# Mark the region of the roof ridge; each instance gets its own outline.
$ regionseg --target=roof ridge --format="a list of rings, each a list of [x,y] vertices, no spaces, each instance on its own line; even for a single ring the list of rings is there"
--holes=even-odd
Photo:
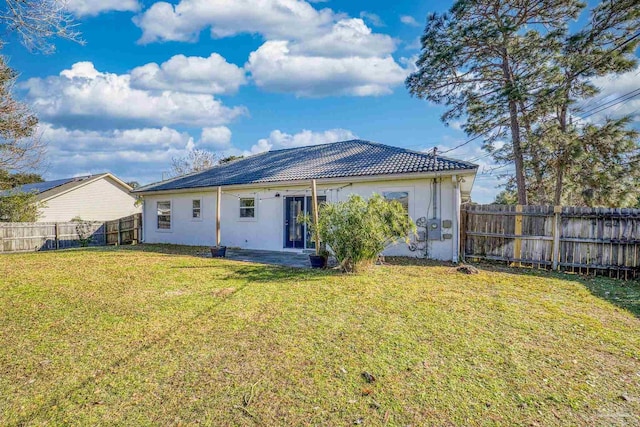
[[[172,189],[224,186],[248,183],[286,181],[302,179],[306,177],[328,178],[414,172],[419,173],[435,172],[470,171],[477,170],[477,165],[467,162],[438,156],[430,152],[422,152],[362,139],[347,140],[267,151],[248,156],[233,162],[214,165],[204,170],[139,187],[133,192],[145,192]]]

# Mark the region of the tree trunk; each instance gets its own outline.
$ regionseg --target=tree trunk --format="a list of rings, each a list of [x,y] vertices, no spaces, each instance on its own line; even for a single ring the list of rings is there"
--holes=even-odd
[[[568,96],[565,92],[565,103],[561,108],[558,114],[558,119],[561,136],[560,141],[561,147],[559,151],[556,166],[556,182],[554,194],[554,205],[561,205],[563,188],[564,173],[568,163],[568,150],[566,137],[567,131],[567,114]]]
[[[524,173],[524,162],[521,144],[520,131],[518,116],[518,110],[517,103],[513,95],[515,87],[509,63],[509,55],[505,44],[503,51],[502,67],[504,82],[504,88],[508,98],[509,113],[510,119],[510,127],[512,138],[512,144],[514,157],[516,180],[518,204],[523,205],[527,205],[527,200],[526,183]]]
[[[526,139],[528,142],[529,151],[531,155],[532,164],[531,164],[535,180],[535,192],[537,199],[534,203],[542,205],[547,204],[547,197],[544,186],[544,173],[541,167],[542,161],[539,153],[533,142],[533,138],[530,119],[527,114],[526,108],[523,101],[521,99],[518,104],[519,104],[520,111],[523,117],[524,126],[526,133]]]
[[[521,145],[519,124],[518,119],[518,110],[515,101],[510,100],[509,103],[510,125],[512,137],[512,142],[515,166],[516,180],[517,188],[518,204],[523,205],[527,205],[527,199],[526,184],[524,174],[524,167],[523,154]]]

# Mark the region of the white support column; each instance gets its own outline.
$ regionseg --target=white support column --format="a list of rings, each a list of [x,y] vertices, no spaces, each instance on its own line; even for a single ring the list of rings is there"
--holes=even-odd
[[[222,191],[220,185],[217,189],[216,210],[216,246],[219,247],[221,242],[221,205]]]

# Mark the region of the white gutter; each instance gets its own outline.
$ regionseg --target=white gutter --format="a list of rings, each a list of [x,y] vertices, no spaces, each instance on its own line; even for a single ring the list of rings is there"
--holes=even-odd
[[[470,176],[476,176],[477,168],[469,170],[452,170],[448,171],[395,174],[374,175],[330,178],[318,178],[318,185],[327,184],[365,182],[388,180],[396,180],[419,179],[441,177],[451,174],[455,176],[455,172]],[[301,187],[309,187],[308,179],[303,179],[299,180],[279,181],[242,184],[234,184],[221,187],[226,189],[233,190],[251,189],[255,188],[264,189],[274,189],[282,187],[300,186]],[[166,190],[152,190],[142,191],[136,190],[132,191],[133,194],[146,195],[178,193],[191,193],[209,191],[214,191],[218,186],[208,186]]]

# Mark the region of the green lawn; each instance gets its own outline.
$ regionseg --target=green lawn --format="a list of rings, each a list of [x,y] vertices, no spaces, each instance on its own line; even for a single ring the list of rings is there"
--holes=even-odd
[[[479,275],[464,275],[445,265],[400,262],[357,275],[289,269],[196,257],[197,249],[142,246],[135,249],[93,249],[0,256],[0,425],[321,425],[603,425],[640,425],[640,283],[547,274],[534,271],[482,268]],[[376,381],[369,384],[361,377],[363,370],[375,375]]]

